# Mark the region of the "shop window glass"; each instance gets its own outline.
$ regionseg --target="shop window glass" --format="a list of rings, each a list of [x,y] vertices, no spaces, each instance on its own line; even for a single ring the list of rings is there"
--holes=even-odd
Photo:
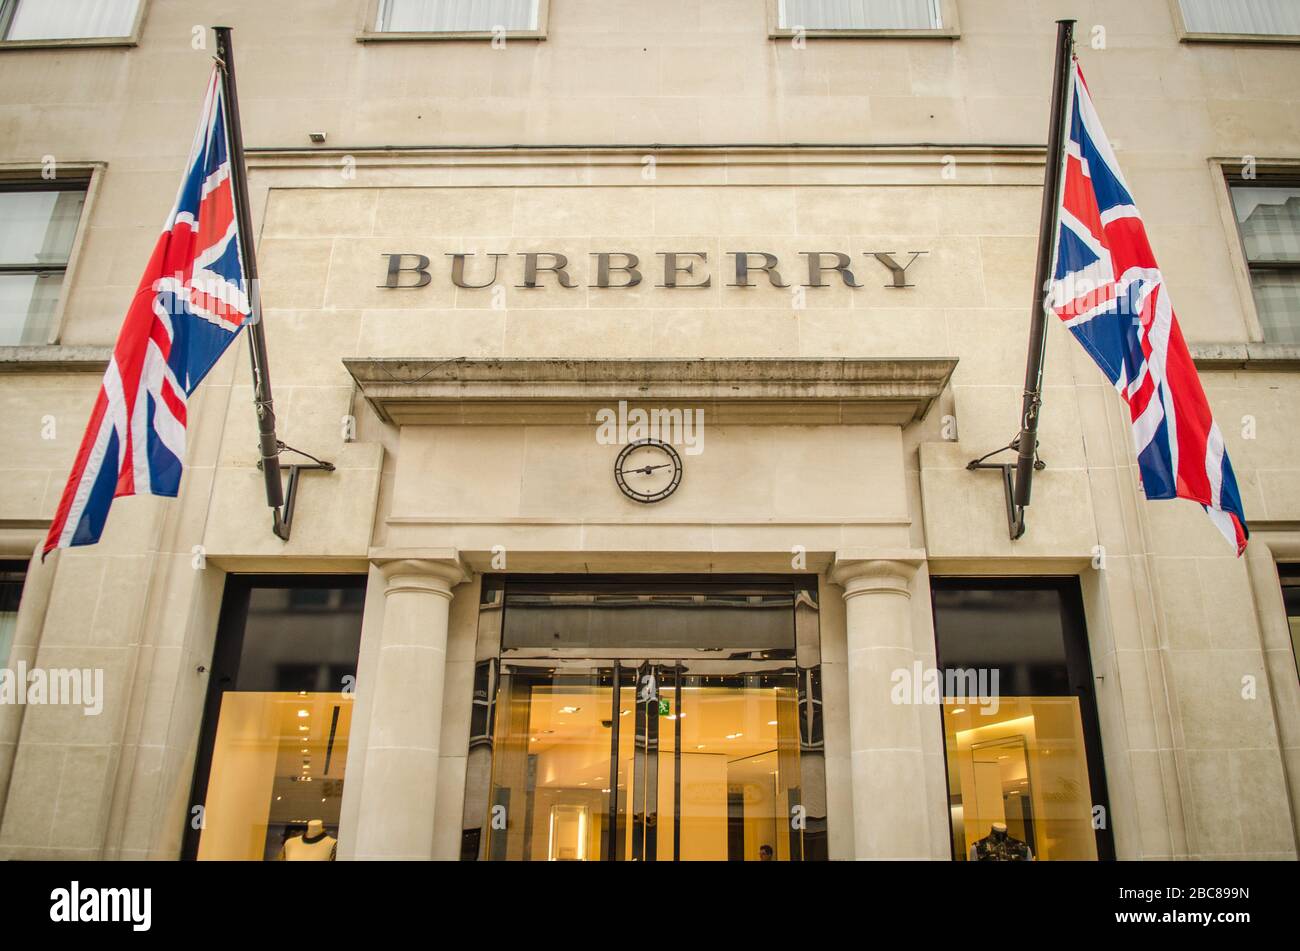
[[[886,30],[897,29],[910,30],[943,29],[942,0],[780,0],[778,7],[778,27],[783,30]]]
[[[1190,33],[1221,34],[1300,35],[1300,5],[1293,0],[1179,0],[1186,30]]]
[[[213,667],[196,788],[203,821],[187,843],[187,853],[201,859],[250,860],[333,860],[336,842],[353,710],[352,698],[360,639],[365,578],[352,576],[253,579],[234,575],[228,583]]]
[[[793,623],[796,594],[787,585],[715,586],[661,584],[657,585],[536,584],[518,583],[510,585],[505,598],[505,633],[502,646],[508,651],[542,649],[580,653],[584,656],[613,656],[634,648],[659,649],[696,648],[706,643],[715,656],[771,658],[794,655]]]
[[[26,563],[18,561],[0,561],[0,668],[6,667],[11,653],[18,615],[19,606],[26,573]]]
[[[1076,580],[997,580],[935,579],[932,592],[939,661],[945,684],[943,710],[953,854],[956,860],[1084,860],[1113,857],[1081,603]],[[983,689],[966,689],[977,682]]]
[[[532,31],[538,29],[538,0],[380,0],[376,30],[380,32],[418,33],[422,32],[433,33],[491,32],[502,29],[509,31]]]
[[[22,40],[79,39],[103,37],[128,37],[133,31],[139,0],[6,0],[0,7],[0,25],[4,40]]]

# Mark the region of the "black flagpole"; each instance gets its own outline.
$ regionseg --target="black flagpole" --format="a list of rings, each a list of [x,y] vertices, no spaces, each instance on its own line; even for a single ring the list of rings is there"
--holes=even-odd
[[[1046,337],[1047,298],[1059,213],[1060,188],[1063,170],[1066,109],[1070,97],[1074,20],[1058,20],[1056,56],[1045,179],[1040,220],[1039,246],[1032,305],[1028,352],[1022,408],[1022,425],[1016,444],[1018,452],[1013,497],[1014,506],[1023,507],[1029,504],[1037,451],[1038,414],[1041,403]]]
[[[1008,445],[967,463],[968,470],[998,469],[1003,475],[1009,534],[1014,541],[1025,533],[1025,508],[1030,502],[1033,472],[1046,466],[1037,458],[1039,413],[1042,401],[1042,383],[1045,354],[1049,281],[1054,252],[1054,240],[1058,224],[1061,181],[1063,172],[1066,112],[1070,97],[1074,20],[1057,20],[1056,57],[1040,222],[1039,244],[1034,286],[1020,429],[1016,438]],[[992,463],[985,460],[1007,450],[1017,451],[1017,463]]]
[[[280,516],[284,498],[264,327],[263,322],[248,194],[231,33],[231,28],[217,25],[214,29],[217,45],[217,55],[224,93],[230,150],[230,171],[239,231],[238,238],[248,284],[250,316],[247,322],[254,392],[254,401],[258,419],[260,454],[268,505],[274,509],[274,532],[287,541],[288,531]]]

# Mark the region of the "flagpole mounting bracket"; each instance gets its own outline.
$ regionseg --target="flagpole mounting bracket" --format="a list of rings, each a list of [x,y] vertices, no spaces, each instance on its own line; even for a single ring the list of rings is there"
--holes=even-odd
[[[1003,451],[1018,451],[1018,440],[1013,440],[1010,444],[969,462],[966,467],[969,472],[983,469],[1002,470],[1009,536],[1012,541],[1016,541],[1024,535],[1026,529],[1025,512],[1026,506],[1015,504],[1015,476],[1017,465],[1013,463],[998,463],[985,461]],[[1035,447],[1033,468],[1038,471],[1045,469],[1046,465],[1038,456]]]
[[[292,463],[288,465],[288,481],[285,490],[285,499],[283,507],[274,507],[273,512],[273,534],[287,542],[290,538],[294,514],[300,471],[315,471],[334,472],[336,467],[331,463],[289,446],[281,441],[277,441],[278,450],[282,453],[288,451],[312,461],[308,463]],[[259,459],[258,468],[263,468]]]

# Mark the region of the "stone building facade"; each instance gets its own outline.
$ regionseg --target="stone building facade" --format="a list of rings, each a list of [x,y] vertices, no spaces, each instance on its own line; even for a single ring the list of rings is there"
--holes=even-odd
[[[12,589],[8,668],[103,670],[103,706],[0,704],[0,857],[18,858],[262,857],[313,815],[276,813],[280,790],[318,790],[338,858],[719,857],[962,858],[999,822],[1045,857],[1295,859],[1300,821],[1300,717],[1289,565],[1300,564],[1300,304],[1286,309],[1286,255],[1261,258],[1247,210],[1265,205],[1299,248],[1300,50],[1278,27],[1207,28],[1197,0],[954,0],[912,6],[936,21],[886,29],[798,28],[819,6],[745,0],[560,0],[498,5],[505,30],[469,19],[435,33],[401,2],[138,0],[114,38],[30,37],[20,2],[0,46],[0,197],[73,194],[60,248],[26,324],[7,313],[0,359],[0,546]],[[1078,56],[1142,213],[1237,472],[1253,537],[1239,560],[1195,504],[1144,501],[1122,401],[1061,326],[1049,326],[1040,457],[1025,536],[1010,540],[998,474],[966,469],[1018,429],[1056,17],[1078,18]],[[233,26],[279,438],[335,467],[301,473],[290,539],[273,535],[258,460],[246,340],[234,345],[190,401],[186,476],[178,499],[117,499],[101,544],[38,557],[118,327],[174,194],[211,62],[213,18]],[[618,404],[703,418],[700,444],[676,446],[681,484],[650,504],[621,491],[613,472],[626,439],[599,438]],[[1000,732],[952,703],[898,695],[955,657],[1002,674],[1002,703],[1028,725]],[[682,750],[697,713],[775,709],[751,755],[785,757],[761,782],[740,775],[741,759]],[[293,689],[303,664],[257,658],[258,644],[328,630],[336,653],[311,689]],[[550,782],[546,766],[613,733],[613,765],[578,782]],[[530,718],[607,702],[611,715],[551,744]],[[739,654],[720,645],[737,604],[785,619],[737,626]],[[703,611],[690,644],[661,642],[689,601]],[[301,699],[312,745],[269,721]],[[636,626],[619,599],[638,600],[665,623]],[[11,231],[42,211],[12,204]]]

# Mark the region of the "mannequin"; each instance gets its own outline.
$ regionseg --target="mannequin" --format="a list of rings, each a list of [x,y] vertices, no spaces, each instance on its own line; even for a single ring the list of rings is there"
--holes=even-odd
[[[326,833],[323,821],[319,819],[310,819],[307,825],[307,830],[305,834],[292,837],[287,840],[281,850],[278,859],[284,861],[335,861],[337,840]]]
[[[969,852],[969,861],[1033,861],[1034,857],[1031,849],[1027,844],[1009,835],[1006,822],[993,822],[989,834],[972,845]]]

